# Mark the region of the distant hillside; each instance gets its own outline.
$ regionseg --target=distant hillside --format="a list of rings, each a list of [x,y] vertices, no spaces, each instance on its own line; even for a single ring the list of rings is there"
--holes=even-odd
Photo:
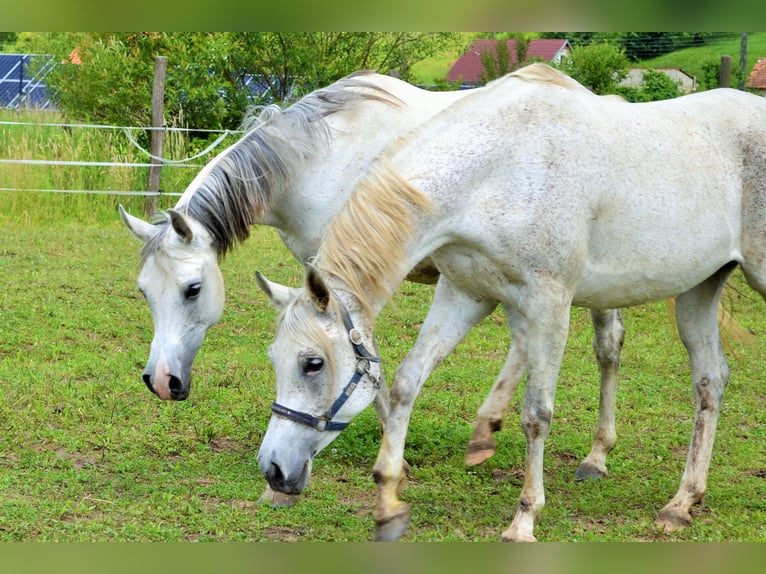
[[[697,47],[684,49],[669,53],[659,57],[635,63],[636,67],[656,68],[665,67],[676,67],[681,68],[689,74],[701,78],[703,74],[703,65],[709,62],[720,62],[721,55],[731,55],[734,67],[739,65],[741,40],[739,36]],[[433,83],[435,79],[443,79],[451,66],[461,54],[463,50],[458,50],[454,53],[446,53],[412,65],[412,72],[416,83],[428,84]],[[766,32],[748,33],[746,69],[748,75],[759,58],[766,57]],[[464,49],[469,45],[476,33],[465,33]]]
[[[676,67],[681,68],[689,74],[700,78],[703,74],[703,65],[708,62],[720,62],[722,54],[732,56],[733,67],[739,66],[741,37],[668,53],[662,56],[641,62],[638,66],[647,68]],[[759,58],[766,57],[766,32],[748,33],[747,45],[746,78]]]

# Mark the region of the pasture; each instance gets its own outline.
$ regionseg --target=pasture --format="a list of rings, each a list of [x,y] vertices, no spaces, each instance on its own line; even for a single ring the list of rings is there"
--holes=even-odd
[[[192,396],[184,403],[164,403],[149,394],[140,379],[152,334],[149,311],[135,287],[138,244],[117,219],[81,225],[75,217],[41,225],[0,210],[0,313],[0,422],[0,540],[108,541],[233,540],[268,541],[363,541],[371,539],[374,488],[370,474],[380,435],[373,410],[368,408],[316,461],[312,481],[296,508],[278,509],[256,505],[265,484],[254,461],[273,397],[273,375],[265,352],[274,331],[274,313],[253,283],[255,268],[284,283],[297,284],[302,271],[269,228],[255,228],[252,237],[223,262],[228,298],[222,322],[211,330],[194,365]],[[625,313],[627,334],[618,394],[618,445],[607,460],[611,476],[599,483],[574,484],[573,471],[588,449],[597,414],[597,371],[590,347],[591,330],[586,312],[576,309],[558,393],[553,430],[546,450],[548,499],[538,530],[541,541],[607,540],[766,540],[763,365],[764,306],[757,299],[733,294],[738,320],[761,336],[756,347],[738,347],[729,357],[732,371],[710,473],[709,492],[689,531],[667,536],[655,530],[651,522],[678,485],[693,413],[685,354],[666,317],[664,304],[634,308]],[[412,504],[413,521],[405,541],[465,540],[494,542],[514,511],[522,478],[524,440],[517,423],[521,395],[512,400],[496,455],[481,467],[467,469],[462,461],[476,411],[505,357],[509,337],[498,312],[479,325],[434,374],[416,404],[405,454],[414,471],[403,497]],[[380,320],[380,347],[388,377],[408,350],[429,303],[432,288],[406,283]]]
[[[140,381],[152,336],[151,314],[136,287],[140,245],[120,222],[113,197],[0,192],[0,525],[0,541],[370,541],[375,490],[371,475],[381,436],[373,409],[368,409],[316,459],[309,487],[293,509],[276,509],[256,503],[265,486],[255,460],[274,398],[273,371],[265,353],[274,333],[274,312],[253,281],[256,268],[280,283],[298,285],[304,272],[270,228],[254,227],[252,237],[222,261],[227,299],[222,321],[210,331],[194,364],[191,397],[181,404],[158,401]],[[598,409],[597,367],[591,348],[592,331],[586,310],[575,309],[558,389],[552,431],[546,447],[547,503],[535,533],[543,541],[766,541],[766,434],[764,346],[766,339],[766,308],[735,272],[726,301],[741,324],[756,335],[755,345],[733,344],[727,355],[732,373],[721,416],[705,501],[694,510],[694,524],[684,532],[665,534],[654,528],[653,519],[679,486],[694,414],[688,361],[662,303],[631,308],[623,313],[627,332],[617,397],[618,444],[607,460],[610,476],[601,482],[574,483],[573,472],[590,447]],[[496,541],[513,516],[522,482],[525,441],[519,428],[520,392],[511,402],[495,456],[478,468],[466,468],[462,462],[476,412],[505,358],[510,340],[503,315],[496,312],[478,325],[429,379],[414,408],[405,455],[413,470],[403,498],[412,505],[412,521],[404,541]],[[384,372],[389,379],[411,346],[430,303],[433,287],[404,283],[377,323]],[[125,205],[140,215],[142,198]],[[164,198],[159,207],[173,206],[172,198]],[[90,185],[109,187],[100,179]]]

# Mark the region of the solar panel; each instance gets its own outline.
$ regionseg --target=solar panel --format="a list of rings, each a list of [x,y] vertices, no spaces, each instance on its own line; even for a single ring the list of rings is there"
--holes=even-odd
[[[44,82],[45,78],[55,64],[50,56],[43,56],[27,54],[0,54],[0,106],[17,109],[21,107],[31,107],[43,109],[48,109],[53,107]]]

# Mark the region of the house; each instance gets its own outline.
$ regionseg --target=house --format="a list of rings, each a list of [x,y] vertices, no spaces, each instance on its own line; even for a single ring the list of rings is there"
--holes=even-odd
[[[474,86],[482,84],[482,75],[484,67],[481,61],[481,54],[488,51],[496,51],[497,41],[493,39],[476,39],[462,56],[455,62],[447,73],[446,80],[450,82],[462,82],[463,86]],[[559,63],[564,56],[572,50],[571,46],[566,39],[534,39],[529,42],[526,61],[539,61]],[[516,50],[516,40],[507,40],[510,59],[513,64],[517,61]]]
[[[766,96],[766,58],[759,58],[748,78],[745,84],[745,87],[754,91],[762,95]]]
[[[697,87],[696,77],[691,76],[680,68],[654,68],[655,71],[662,72],[677,84],[683,93],[690,93],[696,91]],[[628,70],[628,75],[619,83],[622,85],[639,88],[643,85],[643,75],[646,69],[640,68],[632,68]]]

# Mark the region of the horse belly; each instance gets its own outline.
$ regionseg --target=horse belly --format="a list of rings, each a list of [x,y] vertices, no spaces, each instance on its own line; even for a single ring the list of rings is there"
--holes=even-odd
[[[627,250],[616,247],[619,243],[615,240],[615,249],[607,254],[601,253],[587,258],[583,273],[577,284],[573,301],[575,305],[593,308],[612,308],[625,307],[670,298],[684,292],[701,283],[732,261],[741,262],[741,257],[735,236],[724,230],[726,226],[719,223],[718,231],[706,235],[684,234],[682,224],[675,228],[672,237],[646,234],[639,240],[629,241]]]

